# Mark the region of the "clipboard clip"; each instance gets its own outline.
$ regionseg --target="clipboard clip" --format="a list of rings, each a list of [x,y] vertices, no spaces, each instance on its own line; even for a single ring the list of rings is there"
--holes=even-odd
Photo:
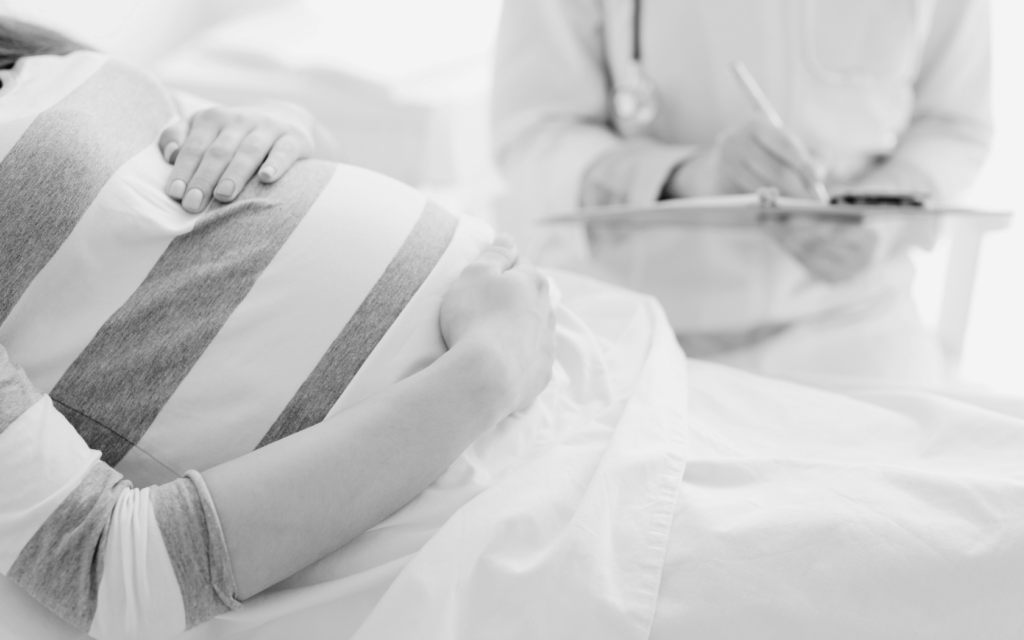
[[[847,194],[833,196],[828,204],[809,207],[805,206],[798,207],[792,206],[792,201],[786,204],[777,187],[761,187],[755,192],[758,199],[759,213],[757,217],[758,224],[785,222],[795,217],[816,217],[822,215],[823,211],[839,206],[864,206],[866,202],[855,202],[851,200],[846,200]],[[854,212],[847,213],[839,212],[831,212],[829,216],[829,221],[848,224],[859,224],[863,222],[864,216]],[[813,209],[823,209],[817,211]]]

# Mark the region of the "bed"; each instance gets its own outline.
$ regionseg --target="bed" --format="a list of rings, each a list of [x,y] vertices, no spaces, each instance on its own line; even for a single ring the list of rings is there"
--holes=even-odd
[[[346,547],[233,611],[192,630],[182,638],[605,638],[1017,638],[1024,622],[1019,603],[1024,587],[1024,404],[1012,398],[960,398],[919,390],[859,386],[838,394],[686,359],[674,345],[658,307],[647,299],[566,274],[552,273],[562,293],[559,362],[555,380],[534,406],[480,439],[421,497]],[[81,637],[4,581],[0,598],[0,630],[10,637],[50,639]]]

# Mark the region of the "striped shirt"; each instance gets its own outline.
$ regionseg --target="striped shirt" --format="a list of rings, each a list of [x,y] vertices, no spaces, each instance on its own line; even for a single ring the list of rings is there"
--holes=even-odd
[[[361,169],[314,161],[300,162],[271,187],[252,181],[235,201],[193,217],[162,193],[170,170],[155,144],[160,131],[179,116],[163,87],[146,73],[91,51],[24,59],[0,79],[0,425],[0,570],[60,616],[97,637],[168,637],[237,605],[227,551],[214,506],[199,472],[305,428],[428,365],[445,350],[438,323],[440,301],[449,284],[489,240],[490,231],[472,221],[453,218],[408,187]]]

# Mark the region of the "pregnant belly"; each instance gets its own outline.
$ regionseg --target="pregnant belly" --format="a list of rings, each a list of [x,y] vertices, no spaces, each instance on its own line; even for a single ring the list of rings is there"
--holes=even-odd
[[[362,169],[317,162],[302,162],[272,187],[252,182],[234,204],[214,207],[183,225],[167,223],[181,211],[163,211],[141,206],[87,212],[44,270],[38,274],[0,328],[0,340],[103,458],[142,486],[163,481],[190,469],[205,469],[296,432],[425,366],[445,350],[437,322],[441,295],[489,238],[490,230],[442,211],[413,189]],[[139,198],[139,182],[117,175],[108,189],[123,190],[119,203]]]

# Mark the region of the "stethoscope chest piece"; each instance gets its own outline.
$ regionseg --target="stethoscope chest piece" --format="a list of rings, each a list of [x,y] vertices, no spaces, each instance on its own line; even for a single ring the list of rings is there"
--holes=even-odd
[[[638,67],[630,80],[614,89],[612,104],[616,120],[619,127],[625,133],[634,133],[650,125],[656,117],[658,108],[656,90],[654,84]]]

